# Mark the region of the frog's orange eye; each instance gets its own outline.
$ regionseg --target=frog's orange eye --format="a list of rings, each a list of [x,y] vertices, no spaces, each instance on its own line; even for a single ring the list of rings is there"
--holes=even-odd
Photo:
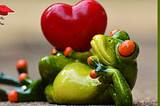
[[[116,29],[112,31],[109,36],[112,37],[116,32],[120,31],[120,29]]]
[[[135,50],[135,46],[134,42],[133,42],[129,40],[126,40],[120,44],[118,49],[118,53],[119,52],[121,56],[130,56]]]

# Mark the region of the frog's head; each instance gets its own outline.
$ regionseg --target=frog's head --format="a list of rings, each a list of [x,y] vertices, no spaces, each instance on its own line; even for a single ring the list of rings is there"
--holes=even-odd
[[[91,42],[92,49],[93,51],[93,55],[96,55],[102,64],[109,66],[117,67],[117,65],[119,65],[124,62],[128,62],[127,63],[132,61],[135,60],[139,53],[139,47],[137,43],[135,41],[131,40],[130,40],[129,36],[125,31],[121,30],[113,30],[109,36],[107,36],[99,34],[94,36]]]

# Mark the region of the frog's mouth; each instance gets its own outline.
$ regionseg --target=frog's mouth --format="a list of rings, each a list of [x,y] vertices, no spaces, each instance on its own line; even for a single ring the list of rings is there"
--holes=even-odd
[[[93,54],[96,54],[100,60],[101,61],[103,61],[101,62],[107,65],[111,64],[111,59],[106,51],[105,36],[106,35],[95,35],[92,40],[91,43],[92,48],[93,52]]]

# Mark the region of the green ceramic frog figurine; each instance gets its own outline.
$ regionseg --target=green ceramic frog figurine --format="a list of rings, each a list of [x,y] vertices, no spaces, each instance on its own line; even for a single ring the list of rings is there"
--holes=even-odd
[[[0,82],[5,81],[11,82],[11,84],[16,85],[15,90],[10,91],[0,90],[0,96],[1,100],[8,100],[12,102],[21,101],[29,101],[46,100],[50,103],[65,104],[114,104],[124,106],[132,106],[132,96],[131,91],[135,84],[137,76],[137,64],[136,59],[139,53],[139,48],[138,44],[134,41],[130,40],[129,35],[125,31],[121,30],[115,30],[111,32],[110,36],[107,36],[99,34],[94,36],[91,42],[92,49],[93,53],[89,51],[83,52],[75,52],[71,47],[67,47],[64,51],[58,51],[55,49],[50,53],[53,55],[43,57],[39,62],[39,71],[42,78],[36,81],[32,81],[28,76],[19,78],[20,82],[13,78],[7,79],[8,76],[6,76],[3,74],[0,75]],[[20,73],[26,72],[26,65],[22,66]]]

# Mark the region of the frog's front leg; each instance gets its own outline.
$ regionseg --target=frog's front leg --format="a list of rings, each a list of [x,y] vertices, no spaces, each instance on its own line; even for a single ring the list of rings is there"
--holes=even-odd
[[[91,78],[97,78],[98,76],[98,79],[100,82],[108,85],[108,87],[110,94],[116,105],[121,106],[132,106],[132,97],[131,90],[127,82],[123,76],[118,69],[116,69],[110,66],[105,66],[99,62],[98,58],[95,56],[93,56],[88,58],[88,63],[96,69],[96,70],[91,71],[90,74]]]

